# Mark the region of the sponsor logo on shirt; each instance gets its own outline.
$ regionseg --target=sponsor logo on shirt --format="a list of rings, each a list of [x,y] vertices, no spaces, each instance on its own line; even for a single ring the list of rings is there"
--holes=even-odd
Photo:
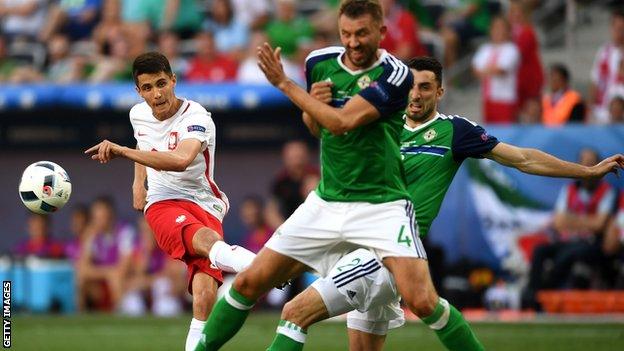
[[[187,127],[187,131],[190,132],[196,131],[201,132],[205,132],[206,130],[206,128],[202,126],[198,125],[191,125]]]
[[[175,222],[179,224],[185,221],[186,220],[186,216],[184,215],[180,215],[176,218]]]

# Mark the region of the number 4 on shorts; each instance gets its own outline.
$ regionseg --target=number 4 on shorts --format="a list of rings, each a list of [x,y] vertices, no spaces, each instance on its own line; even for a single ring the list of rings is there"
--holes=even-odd
[[[404,244],[408,247],[411,247],[412,240],[411,240],[409,235],[407,233],[405,234],[404,235],[405,225],[402,225],[398,235],[397,242],[400,244],[406,243]]]

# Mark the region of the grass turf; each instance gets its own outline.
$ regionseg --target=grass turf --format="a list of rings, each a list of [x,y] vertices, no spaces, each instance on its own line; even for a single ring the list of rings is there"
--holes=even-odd
[[[191,316],[175,318],[129,318],[107,315],[82,315],[78,316],[15,316],[12,320],[12,349],[21,351],[36,350],[60,351],[75,350],[87,350],[91,351],[108,350],[122,351],[129,350],[182,350]],[[591,324],[587,323],[533,323],[529,324],[476,323],[472,326],[487,350],[523,351],[558,350],[575,351],[624,350],[624,325],[612,323]],[[266,313],[254,313],[249,319],[239,334],[224,347],[225,351],[265,350],[273,338],[279,315]],[[391,331],[387,338],[385,350],[443,350],[434,334],[420,323],[411,323],[401,328]],[[310,330],[305,350],[335,351],[347,349],[346,328],[344,322],[327,322],[313,326]]]

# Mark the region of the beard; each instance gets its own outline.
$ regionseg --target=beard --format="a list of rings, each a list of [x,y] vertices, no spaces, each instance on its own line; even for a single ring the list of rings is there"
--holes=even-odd
[[[374,62],[376,58],[376,49],[371,47],[361,46],[357,49],[347,48],[347,55],[350,61],[356,66],[362,68],[366,68],[370,66]]]

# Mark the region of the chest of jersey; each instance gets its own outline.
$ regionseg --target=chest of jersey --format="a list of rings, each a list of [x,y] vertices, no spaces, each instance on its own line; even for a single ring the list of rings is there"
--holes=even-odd
[[[137,140],[139,149],[143,150],[162,151],[167,151],[174,150],[177,146],[184,131],[183,129],[185,125],[182,122],[182,118],[179,117],[171,121],[137,121],[136,124],[135,136]]]
[[[355,73],[347,71],[338,64],[336,60],[330,60],[318,64],[313,73],[313,81],[317,82],[324,81],[329,81],[333,83],[332,90],[332,106],[337,107],[341,107],[354,96],[367,87],[383,74],[383,68],[379,66],[363,72]]]
[[[417,131],[412,131],[404,129],[401,136],[401,153],[405,170],[408,185],[422,182],[427,179],[434,180],[444,174],[447,169],[452,168],[458,168],[458,163],[454,160],[452,149],[453,131],[452,124],[439,121]]]

